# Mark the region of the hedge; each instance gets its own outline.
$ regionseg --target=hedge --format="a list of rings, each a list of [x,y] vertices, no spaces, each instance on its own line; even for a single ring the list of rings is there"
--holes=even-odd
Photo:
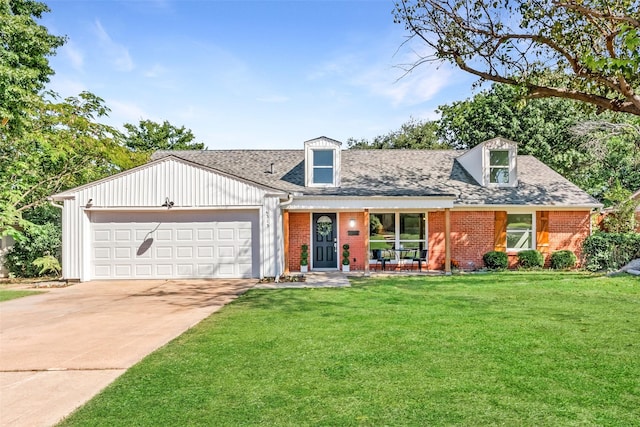
[[[491,251],[483,254],[483,260],[486,267],[491,270],[505,270],[508,265],[508,257],[505,252],[497,251]]]
[[[518,253],[518,266],[524,268],[542,268],[544,265],[544,257],[540,251],[534,250],[524,250],[519,252]]]
[[[584,267],[590,271],[617,270],[635,258],[640,258],[640,234],[631,232],[629,233],[613,233],[597,232],[585,239],[583,243],[582,252],[585,260]]]
[[[572,251],[568,250],[559,250],[551,254],[550,260],[550,264],[553,269],[562,270],[567,269],[574,268],[577,262],[577,257]]]

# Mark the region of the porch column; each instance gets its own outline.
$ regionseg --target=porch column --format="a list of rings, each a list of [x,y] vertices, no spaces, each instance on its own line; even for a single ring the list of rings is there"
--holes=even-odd
[[[284,256],[284,275],[290,275],[289,260],[290,235],[289,224],[289,211],[284,209],[283,214],[283,224]]]
[[[370,223],[370,217],[369,210],[365,208],[364,213],[364,234],[365,232],[364,240],[365,250],[364,269],[364,273],[367,277],[370,273],[369,256],[368,252],[369,248],[370,241],[369,243],[370,235],[369,237]]]
[[[451,229],[450,212],[450,208],[445,208],[445,274],[450,276],[451,272]]]

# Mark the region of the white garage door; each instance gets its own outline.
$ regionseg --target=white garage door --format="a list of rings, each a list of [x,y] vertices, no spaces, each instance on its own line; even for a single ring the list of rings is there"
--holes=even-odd
[[[92,279],[212,278],[242,278],[257,277],[255,263],[258,258],[252,237],[257,229],[257,213],[236,211],[188,212],[182,211],[167,211],[150,213],[132,212],[92,212]]]

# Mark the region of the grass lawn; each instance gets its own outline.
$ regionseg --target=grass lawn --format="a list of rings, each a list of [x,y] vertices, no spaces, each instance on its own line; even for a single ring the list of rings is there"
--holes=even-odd
[[[6,301],[27,296],[41,293],[42,292],[36,291],[20,290],[0,289],[0,302]]]
[[[310,425],[537,425],[638,425],[640,418],[640,279],[629,276],[607,278],[573,273],[506,273],[441,277],[398,277],[354,280],[352,288],[324,289],[252,290],[128,371],[107,389],[65,421],[62,425],[113,426],[199,425],[214,426],[259,425],[289,426]]]

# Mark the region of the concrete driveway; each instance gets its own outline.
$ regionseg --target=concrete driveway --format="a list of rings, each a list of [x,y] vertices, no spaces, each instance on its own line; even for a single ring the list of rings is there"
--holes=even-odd
[[[97,281],[78,284],[66,288],[50,289],[44,294],[0,303],[0,426],[44,426],[53,425],[96,394],[126,370],[145,356],[173,339],[253,286],[256,281],[246,280]]]

